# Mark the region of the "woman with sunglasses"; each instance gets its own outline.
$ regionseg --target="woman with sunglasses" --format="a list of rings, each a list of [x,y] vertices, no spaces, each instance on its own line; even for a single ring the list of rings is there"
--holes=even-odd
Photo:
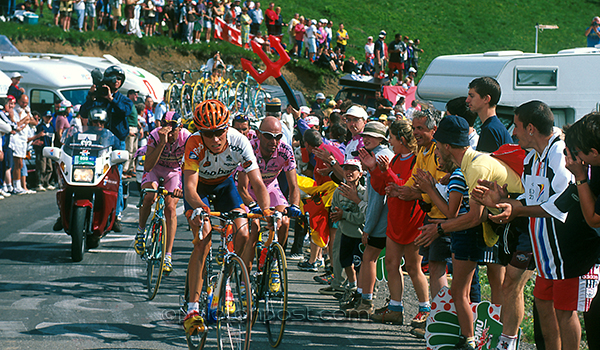
[[[232,174],[240,165],[245,173],[256,194],[256,200],[262,211],[267,216],[271,215],[269,208],[270,204],[269,195],[262,179],[257,160],[249,140],[233,128],[229,128],[230,112],[222,102],[215,100],[206,100],[196,107],[194,114],[194,123],[199,131],[191,135],[186,143],[183,168],[184,182],[185,207],[194,238],[192,242],[195,245],[188,264],[189,288],[188,312],[184,321],[184,327],[187,333],[203,325],[203,320],[199,313],[199,299],[203,284],[202,273],[204,263],[210,247],[212,226],[208,220],[203,227],[203,232],[199,232],[203,212],[210,211],[210,196],[214,196],[213,206],[216,211],[227,212],[234,210],[244,211],[242,207],[243,202],[237,190]],[[233,221],[237,228],[234,240],[234,249],[239,256],[243,256],[248,237],[247,219],[239,218]]]
[[[182,183],[181,161],[190,132],[182,127],[182,118],[178,113],[171,111],[166,113],[163,122],[163,126],[155,129],[149,134],[144,166],[144,173],[141,184],[142,189],[151,188],[157,190],[159,178],[164,178],[164,187],[168,192],[181,191]],[[172,270],[171,254],[177,226],[176,208],[179,198],[172,196],[166,196],[165,214],[167,225],[167,239],[164,271],[169,274]],[[145,249],[145,237],[144,232],[147,220],[153,204],[156,199],[156,194],[146,194],[142,205],[139,210],[139,224],[135,240],[134,250],[141,255]]]

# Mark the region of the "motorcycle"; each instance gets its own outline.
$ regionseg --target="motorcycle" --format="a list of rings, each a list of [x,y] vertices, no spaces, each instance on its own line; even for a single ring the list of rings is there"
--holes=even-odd
[[[59,173],[59,189],[56,196],[63,227],[66,233],[70,235],[72,240],[71,249],[71,257],[74,262],[78,262],[82,260],[86,248],[90,249],[98,247],[100,239],[110,231],[114,223],[120,178],[117,165],[125,162],[129,157],[129,152],[124,150],[113,150],[115,137],[108,129],[91,126],[79,133],[75,128],[70,128],[61,148],[53,147],[44,147],[43,155],[58,163]]]

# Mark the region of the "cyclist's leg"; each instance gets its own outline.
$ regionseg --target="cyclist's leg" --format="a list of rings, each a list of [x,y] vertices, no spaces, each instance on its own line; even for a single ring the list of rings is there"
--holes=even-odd
[[[242,208],[243,202],[240,196],[235,183],[232,177],[228,177],[225,181],[215,186],[212,193],[219,199],[213,204],[216,211],[226,212],[236,210],[243,212],[246,212]],[[234,248],[237,255],[243,256],[245,248],[245,246],[249,239],[248,220],[244,218],[239,218],[233,221],[235,225],[234,230]]]
[[[280,226],[278,228],[278,241],[281,246],[284,247],[286,242],[288,238],[288,233],[290,224],[290,220],[288,216],[284,216],[281,220]],[[281,212],[283,212],[287,207],[287,205],[277,205],[279,206],[275,206],[276,211]]]
[[[165,198],[165,216],[167,227],[166,255],[170,257],[172,250],[173,244],[177,227],[176,207],[179,199],[170,195]],[[182,189],[181,172],[175,171],[164,177],[165,181],[163,185],[167,191],[172,192],[176,189]]]
[[[255,248],[258,241],[258,236],[260,225],[259,220],[251,220],[249,224],[251,226],[248,243],[248,248],[243,250],[243,252],[240,256],[244,262],[249,271],[251,271],[252,265],[255,255]]]
[[[139,229],[143,231],[146,225],[149,216],[151,212],[152,206],[156,198],[156,193],[147,193],[144,197],[142,205],[139,210]],[[149,173],[144,173],[142,180],[141,186],[142,190],[145,189],[158,189],[158,179],[156,179],[154,174],[151,172]]]

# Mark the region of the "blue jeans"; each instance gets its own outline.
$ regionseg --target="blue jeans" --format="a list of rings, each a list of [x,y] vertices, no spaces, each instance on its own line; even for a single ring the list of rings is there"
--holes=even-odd
[[[85,9],[81,10],[76,10],[78,17],[78,28],[79,30],[83,30],[85,15]]]
[[[119,185],[119,191],[117,201],[116,213],[116,217],[120,220],[121,214],[124,208],[123,191],[123,181],[122,177],[123,173],[123,163],[122,163],[118,165],[118,170],[120,178]],[[126,150],[126,148],[125,141],[120,141],[120,150]]]

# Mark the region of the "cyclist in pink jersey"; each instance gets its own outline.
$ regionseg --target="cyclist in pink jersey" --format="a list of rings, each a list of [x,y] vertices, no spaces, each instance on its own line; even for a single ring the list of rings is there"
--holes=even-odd
[[[288,216],[284,217],[277,233],[279,243],[285,245],[288,236],[289,222],[289,216],[295,217],[302,214],[299,207],[300,195],[296,174],[296,164],[292,147],[281,141],[283,136],[281,123],[277,118],[269,116],[264,118],[258,132],[258,138],[251,141],[252,147],[256,156],[261,176],[269,194],[271,207],[280,212],[287,210]],[[259,210],[256,200],[256,196],[246,174],[242,170],[238,174],[238,190],[242,199],[251,211]],[[252,261],[254,257],[254,247],[258,239],[258,233],[259,225],[258,221],[253,221],[251,227],[251,231],[249,241],[253,249],[244,249],[241,257],[246,263],[250,270]],[[279,186],[277,178],[282,171],[284,171],[289,185],[289,197],[292,204],[289,205]]]
[[[149,135],[144,166],[144,173],[141,185],[142,189],[152,188],[157,190],[159,178],[164,178],[164,187],[167,191],[181,194],[182,179],[181,164],[185,149],[185,144],[191,133],[186,129],[182,128],[182,118],[177,112],[167,112],[163,121],[163,127],[154,129]],[[168,273],[172,271],[171,253],[177,225],[176,213],[177,197],[169,196],[165,198],[165,212],[167,227],[167,242],[164,271]],[[144,197],[143,204],[139,210],[139,224],[134,247],[137,253],[141,255],[145,248],[145,226],[153,204],[156,199],[155,193]]]

